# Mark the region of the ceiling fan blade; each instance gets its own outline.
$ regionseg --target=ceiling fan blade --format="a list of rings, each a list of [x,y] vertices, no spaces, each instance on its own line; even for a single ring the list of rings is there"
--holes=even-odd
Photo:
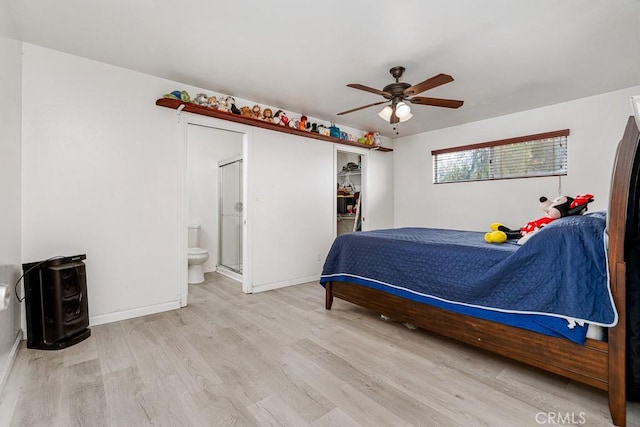
[[[387,100],[383,100],[385,101],[382,101],[374,103],[359,107],[349,110],[338,113],[336,114],[338,115],[342,115],[346,114],[363,109],[378,105],[389,102]]]
[[[386,92],[373,88],[359,84],[347,84],[347,86],[353,88],[369,92],[383,96],[389,98],[391,98],[393,95],[387,92]]]
[[[407,100],[414,104],[424,105],[428,105],[441,107],[452,108],[458,108],[462,106],[465,101],[459,100],[455,100],[438,98],[420,97],[414,97]]]
[[[404,95],[409,96],[417,94],[436,87],[454,81],[453,77],[449,75],[441,73],[422,82],[407,88],[403,91]]]

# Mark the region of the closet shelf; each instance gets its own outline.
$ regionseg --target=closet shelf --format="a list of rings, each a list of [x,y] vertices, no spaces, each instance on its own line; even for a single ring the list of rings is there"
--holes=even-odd
[[[356,214],[338,214],[337,217],[338,220],[355,220],[356,218]]]
[[[212,117],[220,119],[271,130],[330,142],[339,144],[386,152],[394,151],[393,150],[382,146],[378,147],[362,144],[355,142],[305,131],[276,124],[252,118],[231,113],[217,110],[191,103],[186,103],[177,99],[161,98],[156,101],[156,105],[176,110],[182,105],[184,105],[183,111]]]

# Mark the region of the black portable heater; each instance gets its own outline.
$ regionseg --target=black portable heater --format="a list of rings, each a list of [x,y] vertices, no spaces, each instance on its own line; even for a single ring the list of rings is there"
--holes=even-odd
[[[23,264],[27,330],[27,347],[36,349],[53,350],[63,349],[84,340],[90,336],[85,264],[86,254],[66,257],[58,257],[43,261]]]

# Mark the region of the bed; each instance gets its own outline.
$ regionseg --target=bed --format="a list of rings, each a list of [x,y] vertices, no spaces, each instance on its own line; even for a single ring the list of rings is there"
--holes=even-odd
[[[640,330],[627,332],[627,313],[632,317],[640,308],[629,310],[626,292],[640,288],[636,251],[640,237],[640,154],[638,150],[640,135],[635,120],[630,117],[617,150],[612,177],[609,210],[554,221],[521,246],[513,244],[495,245],[484,243],[482,233],[410,228],[338,235],[325,262],[321,281],[326,293],[325,308],[330,311],[335,297],[350,302],[387,316],[606,391],[613,424],[626,426],[626,388],[638,375],[640,363],[627,348],[627,340],[637,331],[640,340]],[[603,341],[587,337],[588,324],[604,327],[606,332]],[[544,290],[545,282],[551,282],[550,289]],[[556,253],[548,246],[559,247]],[[627,290],[627,282],[635,288]]]

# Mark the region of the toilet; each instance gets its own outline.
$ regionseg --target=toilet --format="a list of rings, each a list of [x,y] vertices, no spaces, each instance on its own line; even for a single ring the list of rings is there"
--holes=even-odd
[[[199,239],[200,225],[188,225],[188,284],[195,284],[205,282],[203,263],[209,258],[209,254],[207,250],[199,247]]]

